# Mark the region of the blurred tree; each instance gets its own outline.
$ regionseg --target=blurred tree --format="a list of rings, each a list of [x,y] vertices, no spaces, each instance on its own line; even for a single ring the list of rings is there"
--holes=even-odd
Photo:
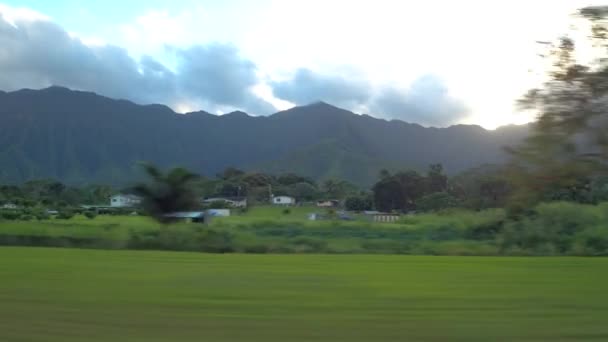
[[[425,193],[426,179],[414,171],[404,171],[385,178],[381,178],[373,187],[374,198],[374,202],[377,209],[382,211],[403,210],[411,210],[415,208],[414,201]]]
[[[158,221],[165,224],[172,221],[164,215],[172,212],[185,211],[195,209],[200,206],[199,201],[191,186],[192,182],[199,176],[183,168],[174,168],[165,173],[161,172],[159,169],[151,164],[143,163],[142,166],[149,177],[151,181],[147,183],[140,183],[133,188],[134,192],[143,197],[143,201],[142,205],[146,212]]]
[[[346,210],[355,211],[373,210],[373,201],[370,195],[358,195],[356,196],[351,196],[346,198],[345,202],[345,206]]]
[[[305,182],[300,182],[290,186],[288,192],[289,195],[295,198],[299,201],[310,201],[318,199],[319,195],[319,192],[316,187],[309,183]]]
[[[448,185],[448,178],[443,172],[443,168],[442,164],[438,163],[439,164],[431,164],[427,173],[427,178],[428,188],[425,190],[429,193],[443,192],[447,191]]]
[[[322,189],[325,195],[329,199],[342,199],[350,194],[356,193],[358,189],[355,185],[346,181],[337,179],[326,179],[322,185]]]
[[[546,193],[562,189],[571,191],[592,178],[605,173],[608,160],[608,103],[606,99],[608,95],[608,60],[606,56],[608,46],[606,18],[608,7],[590,7],[579,10],[579,16],[591,20],[591,29],[590,44],[601,57],[585,66],[576,60],[575,40],[566,36],[561,38],[558,44],[552,45],[549,57],[553,62],[548,81],[540,88],[530,90],[520,102],[520,108],[538,113],[538,118],[534,125],[530,137],[520,146],[508,150],[512,155],[510,178],[517,190],[513,199],[514,209],[520,209],[546,197]]]

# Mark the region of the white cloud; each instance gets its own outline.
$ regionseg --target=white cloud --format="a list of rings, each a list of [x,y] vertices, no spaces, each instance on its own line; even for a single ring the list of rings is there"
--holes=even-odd
[[[28,8],[18,7],[13,7],[5,5],[0,3],[0,13],[5,21],[14,26],[15,26],[16,21],[25,21],[29,22],[34,21],[50,21],[51,19],[49,16]]]
[[[275,98],[270,88],[271,83],[289,80],[297,69],[308,68],[322,75],[349,75],[343,69],[350,66],[362,73],[376,92],[393,84],[395,89],[408,89],[414,81],[427,74],[437,75],[443,82],[451,98],[462,100],[470,110],[470,115],[460,121],[491,127],[504,124],[531,120],[529,113],[515,113],[514,100],[542,79],[541,65],[536,56],[539,51],[535,40],[551,40],[568,30],[572,19],[569,15],[577,8],[602,2],[598,0],[573,0],[569,1],[539,0],[525,3],[517,1],[445,0],[414,1],[386,0],[353,1],[341,0],[326,1],[320,0],[296,1],[270,0],[266,1],[224,3],[208,1],[199,6],[188,3],[173,3],[166,8],[148,9],[130,22],[108,23],[111,28],[100,29],[101,37],[78,37],[87,45],[111,44],[123,47],[137,60],[144,55],[151,55],[174,73],[179,62],[174,50],[211,42],[230,43],[237,47],[241,57],[254,62],[259,83],[250,86],[254,94],[281,109],[291,104]],[[39,13],[25,9],[4,9],[0,11],[31,18],[50,19]]]

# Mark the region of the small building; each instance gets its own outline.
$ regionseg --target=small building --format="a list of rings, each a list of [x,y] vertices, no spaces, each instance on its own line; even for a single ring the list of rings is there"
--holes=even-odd
[[[205,213],[203,212],[197,211],[193,211],[191,212],[175,212],[167,214],[164,215],[164,217],[168,218],[174,221],[190,222],[199,223],[205,223]]]
[[[209,209],[204,212],[210,217],[229,217],[230,215],[230,209]]]
[[[291,206],[296,204],[296,202],[295,198],[288,196],[273,196],[271,202],[274,205],[276,205]]]
[[[216,202],[223,202],[230,206],[230,207],[237,208],[243,208],[247,207],[247,198],[243,197],[214,197],[212,198],[207,198],[202,200],[203,205],[204,204],[210,204]]]
[[[317,201],[316,204],[317,207],[330,208],[334,208],[338,206],[339,205],[339,201],[337,200],[324,200],[320,201]]]
[[[110,206],[113,207],[120,208],[124,208],[135,207],[141,204],[142,199],[138,196],[130,194],[117,194],[119,195],[115,195],[110,198]]]
[[[374,222],[391,223],[395,222],[399,220],[400,216],[399,214],[385,213],[380,213],[372,215],[372,219]]]

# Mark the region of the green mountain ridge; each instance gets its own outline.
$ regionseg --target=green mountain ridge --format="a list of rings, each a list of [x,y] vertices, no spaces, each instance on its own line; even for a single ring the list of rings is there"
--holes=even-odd
[[[502,147],[520,142],[527,134],[528,126],[512,126],[489,131],[477,126],[458,125],[445,128],[428,128],[395,120],[390,121],[357,114],[320,102],[283,111],[267,117],[254,117],[240,111],[218,116],[202,111],[179,115],[164,105],[139,105],[129,101],[112,99],[88,92],[74,91],[59,86],[38,90],[25,89],[13,92],[0,92],[0,182],[21,182],[28,179],[52,177],[71,184],[96,183],[126,184],[140,177],[135,162],[145,160],[165,167],[181,165],[205,175],[212,175],[229,166],[272,172],[294,172],[317,179],[333,177],[342,178],[364,185],[372,184],[380,168],[408,168],[422,170],[432,163],[442,162],[447,172],[456,173],[482,164],[503,162],[506,157]]]

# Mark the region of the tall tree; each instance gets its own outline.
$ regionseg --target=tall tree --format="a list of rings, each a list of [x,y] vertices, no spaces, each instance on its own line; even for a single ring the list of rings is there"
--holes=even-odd
[[[438,163],[439,164],[431,164],[427,173],[427,185],[428,187],[427,192],[432,193],[439,192],[443,192],[447,191],[448,185],[448,178],[443,172],[443,168],[442,164]]]
[[[152,164],[145,163],[141,165],[151,180],[146,183],[140,183],[134,187],[135,193],[143,197],[143,206],[147,213],[161,223],[170,223],[171,219],[167,218],[165,215],[172,212],[185,211],[194,209],[199,206],[198,198],[193,190],[192,183],[199,176],[183,168],[174,168],[164,173]]]
[[[396,173],[394,175],[382,178],[373,186],[374,200],[377,209],[382,211],[401,210],[410,210],[415,208],[415,201],[425,193],[425,187],[426,179],[414,171],[405,171]]]
[[[608,61],[606,54],[608,46],[606,18],[608,11],[608,7],[587,7],[578,12],[580,17],[588,19],[591,24],[590,44],[599,57],[590,63],[582,64],[577,60],[576,47],[574,39],[566,36],[561,38],[557,44],[553,44],[548,58],[552,58],[553,66],[544,85],[537,89],[532,89],[520,102],[521,108],[539,113],[533,127],[532,134],[522,145],[509,150],[513,157],[511,168],[511,179],[516,186],[516,203],[528,203],[540,200],[546,193],[560,189],[569,189],[583,186],[599,174],[605,173],[608,159]]]

